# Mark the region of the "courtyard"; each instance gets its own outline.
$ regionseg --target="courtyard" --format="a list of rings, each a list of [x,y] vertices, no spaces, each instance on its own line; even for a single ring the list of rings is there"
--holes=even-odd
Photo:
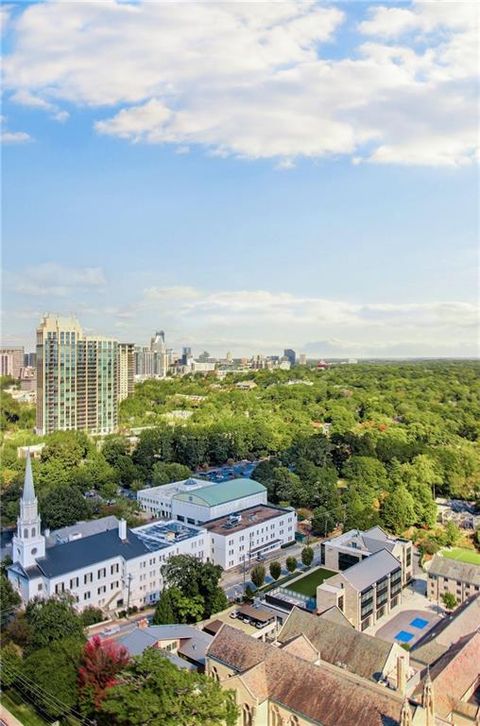
[[[315,598],[317,586],[323,583],[327,579],[336,574],[335,572],[324,568],[317,568],[295,581],[288,583],[288,589],[299,593],[308,597]]]
[[[401,645],[413,646],[429,632],[442,618],[437,614],[429,610],[412,609],[399,612],[384,625],[378,628],[375,636],[389,642],[396,642]]]

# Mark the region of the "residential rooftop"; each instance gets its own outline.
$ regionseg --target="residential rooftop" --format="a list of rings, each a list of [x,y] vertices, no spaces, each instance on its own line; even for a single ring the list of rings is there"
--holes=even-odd
[[[257,481],[247,478],[238,478],[223,482],[213,485],[209,485],[198,488],[191,492],[182,492],[174,496],[175,500],[194,503],[200,505],[215,506],[239,499],[245,498],[253,495],[266,492],[266,488]]]
[[[202,524],[203,528],[213,533],[228,536],[253,526],[284,515],[288,510],[272,505],[258,505],[240,511],[232,515],[226,515]],[[241,519],[236,523],[232,516],[240,517]]]
[[[367,554],[373,554],[382,549],[392,551],[396,545],[401,540],[391,537],[378,526],[376,526],[364,531],[353,529],[346,532],[336,537],[326,541],[325,544],[341,548],[346,548]]]
[[[161,642],[179,640],[178,654],[182,655],[190,661],[194,661],[203,666],[205,662],[206,650],[213,640],[213,636],[191,625],[173,624],[171,625],[156,625],[143,628],[138,627],[133,631],[117,639],[117,644],[126,647],[131,656],[140,655],[149,647],[161,647]]]

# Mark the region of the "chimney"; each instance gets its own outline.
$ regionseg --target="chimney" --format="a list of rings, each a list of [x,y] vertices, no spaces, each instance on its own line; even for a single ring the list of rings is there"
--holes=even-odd
[[[397,658],[397,690],[401,695],[405,695],[406,691],[406,675],[405,660],[403,656],[399,655]]]
[[[125,519],[120,519],[118,522],[118,533],[119,537],[122,541],[126,541],[127,539],[127,523]]]

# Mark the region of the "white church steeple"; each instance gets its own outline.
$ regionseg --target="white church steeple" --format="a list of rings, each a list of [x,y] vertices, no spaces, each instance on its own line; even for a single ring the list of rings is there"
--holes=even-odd
[[[45,539],[41,533],[41,521],[38,512],[38,502],[35,494],[30,454],[28,450],[27,455],[24,484],[22,497],[20,501],[20,514],[17,521],[17,531],[13,538],[13,562],[19,562],[25,569],[35,564],[37,559],[45,556]]]

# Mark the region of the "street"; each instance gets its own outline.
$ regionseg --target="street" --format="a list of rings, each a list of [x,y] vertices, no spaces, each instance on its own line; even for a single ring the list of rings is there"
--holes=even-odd
[[[285,563],[287,558],[293,556],[297,558],[300,567],[304,567],[301,564],[301,551],[306,546],[305,543],[297,543],[290,547],[272,552],[262,560],[259,561],[254,558],[246,565],[245,574],[243,565],[224,572],[221,579],[221,584],[228,598],[232,600],[242,596],[245,582],[245,587],[253,584],[250,579],[250,570],[257,564],[264,564],[266,571],[266,576],[265,581],[268,585],[274,581],[269,575],[268,566],[271,561],[279,561],[282,567],[281,578],[288,574]],[[320,542],[311,545],[314,550],[314,558],[312,566],[320,564]]]

